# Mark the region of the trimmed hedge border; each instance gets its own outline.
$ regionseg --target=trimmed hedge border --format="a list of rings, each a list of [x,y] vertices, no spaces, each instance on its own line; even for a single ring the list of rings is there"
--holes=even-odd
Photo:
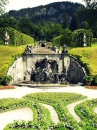
[[[97,128],[97,115],[93,110],[94,107],[97,106],[97,99],[93,99],[91,100],[87,100],[81,103],[76,106],[75,107],[75,111],[79,116],[82,120],[79,124],[82,128],[82,130],[96,130]]]

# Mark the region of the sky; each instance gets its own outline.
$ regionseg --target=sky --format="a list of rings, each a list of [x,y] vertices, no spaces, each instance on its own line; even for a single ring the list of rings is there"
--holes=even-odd
[[[30,8],[42,5],[45,5],[50,3],[57,2],[68,1],[75,2],[83,4],[86,4],[82,1],[84,0],[9,0],[9,3],[6,7],[6,12],[8,12],[10,10],[18,10],[24,8],[28,8],[29,7]]]

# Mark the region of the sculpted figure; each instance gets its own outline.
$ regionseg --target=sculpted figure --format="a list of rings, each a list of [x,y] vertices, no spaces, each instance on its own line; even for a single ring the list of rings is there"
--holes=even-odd
[[[9,38],[9,34],[8,36],[7,30],[4,35],[4,39],[5,45],[8,45]]]

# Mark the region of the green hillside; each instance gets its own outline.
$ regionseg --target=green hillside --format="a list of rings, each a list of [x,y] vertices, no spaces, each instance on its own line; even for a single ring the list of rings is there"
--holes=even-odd
[[[80,58],[83,63],[86,63],[89,70],[90,74],[94,75],[97,74],[97,44],[93,44],[95,45],[92,45],[92,47],[78,48],[74,48],[69,51],[71,55],[76,55],[82,57]]]
[[[16,47],[13,47],[1,45],[0,48],[0,76],[5,75],[6,75],[7,71],[9,67],[13,62],[16,56],[18,56],[22,54],[23,53],[26,46],[24,45]]]

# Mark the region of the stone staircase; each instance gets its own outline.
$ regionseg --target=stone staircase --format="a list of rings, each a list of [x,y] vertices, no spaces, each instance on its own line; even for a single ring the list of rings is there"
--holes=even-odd
[[[37,47],[34,53],[35,54],[58,54],[56,52],[50,49],[48,49],[44,47],[39,47],[38,49]]]

